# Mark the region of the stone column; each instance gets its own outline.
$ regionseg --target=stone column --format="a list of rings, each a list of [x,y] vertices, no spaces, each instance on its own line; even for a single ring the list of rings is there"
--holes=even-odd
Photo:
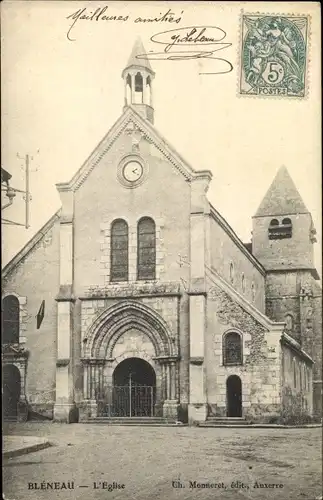
[[[131,104],[135,104],[135,75],[133,74],[131,74]]]
[[[173,400],[177,400],[176,389],[176,364],[175,362],[171,362],[171,399]]]
[[[171,365],[170,363],[166,365],[167,371],[167,400],[171,400],[172,399],[171,392],[171,373],[172,375],[171,369]]]
[[[101,401],[103,398],[103,370],[104,366],[103,362],[99,364],[98,369],[98,388],[99,388],[98,392],[98,396]]]
[[[88,389],[89,381],[88,366],[87,364],[83,366],[83,399],[85,400],[89,399],[89,391]]]
[[[73,226],[74,192],[58,185],[58,190],[60,194],[62,206],[60,218],[60,248],[59,275],[60,285],[58,294],[56,298],[57,304],[57,349],[56,372],[56,399],[54,407],[54,420],[58,421],[71,422],[76,420],[76,416],[74,398],[74,382],[73,359],[73,311],[74,307],[73,286],[73,266],[74,262],[73,243]]]
[[[125,76],[124,79],[124,105],[127,106],[129,104],[127,100],[127,76]]]
[[[166,382],[165,365],[163,364],[161,364],[161,399],[163,402],[166,398]]]
[[[211,172],[206,171],[195,177],[191,184],[190,245],[190,253],[191,257],[190,268],[189,310],[190,312],[190,339],[189,398],[188,416],[190,423],[206,420],[207,414],[206,381],[206,375],[204,363],[204,356],[205,328],[207,324],[206,309],[206,293],[205,272],[206,266],[210,264],[209,239],[208,224],[210,207],[206,197],[206,195],[211,178]]]
[[[176,397],[176,374],[175,376],[176,368],[175,361],[171,359],[166,362],[164,366],[166,377],[166,381],[165,385],[166,391],[163,407],[163,416],[172,419],[177,420],[178,416],[178,405],[179,407],[178,401]]]
[[[205,295],[195,294],[190,296],[190,366],[189,370],[190,382],[189,419],[190,423],[197,421],[205,421],[207,416],[206,384],[204,366],[204,331],[206,319],[205,316]]]

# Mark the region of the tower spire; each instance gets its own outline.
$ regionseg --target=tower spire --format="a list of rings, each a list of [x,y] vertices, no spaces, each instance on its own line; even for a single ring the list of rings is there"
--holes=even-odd
[[[152,82],[155,74],[151,67],[149,60],[145,58],[146,51],[139,36],[135,42],[126,66],[122,73],[122,77],[124,81],[125,95],[125,107],[130,106],[134,108],[142,117],[153,123],[154,119],[154,111],[152,103]]]
[[[284,215],[302,213],[309,213],[286,167],[285,166],[281,166],[276,175],[262,201],[254,217],[260,217],[272,215]]]

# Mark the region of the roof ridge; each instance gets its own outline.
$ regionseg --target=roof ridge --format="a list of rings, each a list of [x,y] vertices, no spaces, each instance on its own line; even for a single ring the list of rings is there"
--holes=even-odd
[[[53,225],[55,221],[60,216],[61,208],[59,208],[36,233],[32,236],[20,250],[16,253],[4,267],[1,273],[3,279],[11,272],[13,268],[17,266],[24,257],[28,255],[28,254]]]

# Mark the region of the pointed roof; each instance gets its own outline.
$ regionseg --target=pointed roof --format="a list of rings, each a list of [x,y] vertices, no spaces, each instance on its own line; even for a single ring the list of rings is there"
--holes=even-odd
[[[286,167],[282,166],[278,171],[274,179],[260,205],[255,215],[257,217],[276,215],[282,215],[304,213],[309,213]]]
[[[142,56],[143,54],[147,54],[140,37],[137,37],[136,41],[135,42],[131,53],[124,71],[129,68],[134,66],[143,68],[153,75],[155,74],[151,67],[149,60],[138,56]]]

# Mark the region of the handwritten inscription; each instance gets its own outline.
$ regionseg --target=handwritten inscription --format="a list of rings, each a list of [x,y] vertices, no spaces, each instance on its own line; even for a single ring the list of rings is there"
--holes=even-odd
[[[75,39],[71,38],[71,33],[77,22],[82,21],[92,21],[96,22],[101,21],[114,21],[123,23],[130,20],[130,15],[113,15],[108,6],[104,6],[91,11],[86,7],[82,9],[79,9],[73,13],[67,16],[67,19],[72,20],[72,23],[69,28],[66,36],[69,41],[75,41]],[[149,17],[139,16],[131,20],[135,23],[179,23],[181,20],[181,15],[177,15],[169,9],[166,13],[160,13],[160,15],[155,17]],[[183,14],[182,10],[181,14]]]
[[[153,43],[164,46],[162,51],[149,51],[148,53],[138,54],[136,59],[179,61],[197,59],[203,59],[212,60],[212,70],[201,72],[198,74],[224,74],[233,71],[233,66],[229,60],[223,57],[219,57],[217,53],[226,49],[233,45],[229,42],[225,41],[227,35],[224,29],[217,26],[190,26],[159,32],[153,35],[150,39]],[[139,16],[135,18],[131,18],[130,14],[124,15],[114,15],[107,5],[96,9],[90,10],[86,7],[79,9],[66,17],[72,21],[66,36],[69,41],[76,41],[71,36],[72,31],[80,21],[96,22],[103,21],[117,22],[122,24],[128,21],[136,23],[169,24],[173,23],[177,24],[181,23],[183,11],[178,16],[170,9],[156,17],[145,17]]]

